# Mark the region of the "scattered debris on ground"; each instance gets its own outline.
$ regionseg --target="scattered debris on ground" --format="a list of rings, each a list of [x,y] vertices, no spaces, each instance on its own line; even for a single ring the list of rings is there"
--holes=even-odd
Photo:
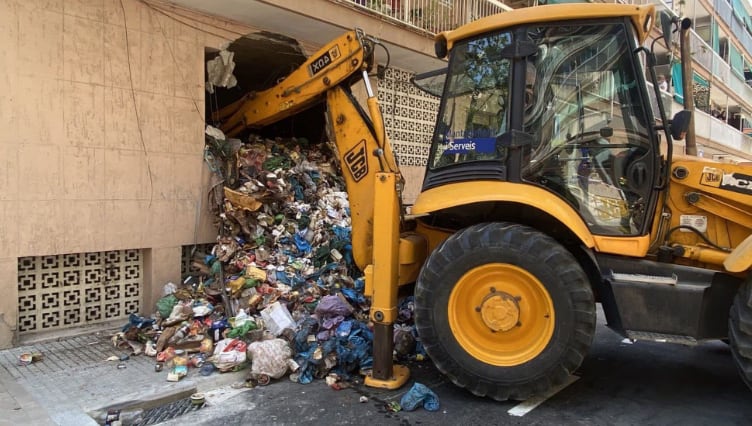
[[[335,157],[327,144],[314,145],[302,138],[266,139],[251,135],[246,142],[225,138],[221,131],[209,126],[206,133],[206,161],[214,175],[210,197],[219,232],[217,242],[209,252],[195,251],[192,256],[192,274],[179,284],[167,283],[151,317],[132,314],[128,323],[113,338],[114,346],[155,358],[155,372],[166,371],[166,380],[179,381],[193,368],[203,375],[248,369],[246,386],[267,385],[286,376],[292,381],[306,384],[321,378],[335,390],[347,388],[371,368],[373,334],[369,322],[369,302],[363,295],[364,279],[352,259],[350,234],[351,226],[348,199]],[[413,301],[409,297],[399,304],[399,318],[394,331],[396,359],[422,359],[425,355],[413,325]],[[435,398],[434,394],[412,398],[428,407]]]

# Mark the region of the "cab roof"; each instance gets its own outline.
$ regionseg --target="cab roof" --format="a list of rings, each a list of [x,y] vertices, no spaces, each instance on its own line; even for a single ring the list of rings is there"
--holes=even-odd
[[[594,3],[567,3],[569,4],[548,5],[522,8],[489,16],[469,23],[454,30],[442,32],[436,35],[436,43],[446,43],[446,49],[450,50],[455,42],[488,32],[524,24],[572,20],[624,17],[629,18],[632,22],[640,44],[644,42],[653,27],[655,19],[655,6],[651,4],[643,5],[633,5]]]

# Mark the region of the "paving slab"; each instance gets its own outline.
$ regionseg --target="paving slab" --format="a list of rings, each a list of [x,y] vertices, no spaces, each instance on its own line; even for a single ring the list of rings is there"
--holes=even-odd
[[[144,355],[131,356],[125,361],[106,361],[111,356],[129,355],[130,351],[113,347],[109,337],[119,330],[107,330],[84,335],[67,337],[41,342],[0,351],[0,426],[9,425],[94,425],[99,424],[89,415],[113,406],[145,405],[184,395],[192,389],[207,390],[245,380],[245,371],[202,376],[197,369],[190,368],[187,376],[179,382],[166,381],[168,370],[154,372],[155,359]],[[21,365],[18,361],[20,355],[27,352],[42,352],[43,359],[28,365]]]

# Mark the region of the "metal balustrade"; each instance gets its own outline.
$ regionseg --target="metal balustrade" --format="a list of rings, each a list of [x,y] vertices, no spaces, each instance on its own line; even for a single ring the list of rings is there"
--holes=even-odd
[[[695,109],[694,114],[694,123],[695,133],[697,137],[711,140],[719,144],[735,150],[748,153],[752,152],[752,138],[745,135],[740,131],[730,126],[724,122],[699,109]],[[674,100],[670,100],[670,110],[672,115],[679,111],[683,110],[683,105]]]
[[[730,21],[731,22],[733,14],[732,5],[726,0],[714,0],[714,7],[718,15],[728,26]]]
[[[339,2],[348,3],[369,13],[373,13],[380,16],[431,34],[453,29],[464,24],[484,17],[503,12],[509,8],[499,1],[493,0],[339,0]]]
[[[752,89],[736,72],[732,72],[729,64],[724,61],[718,54],[693,31],[690,38],[691,50],[695,63],[700,65],[713,74],[713,84],[725,84],[744,99],[752,100]]]
[[[746,51],[744,56],[748,56],[752,55],[752,35],[749,33],[744,25],[734,13],[731,4],[726,0],[714,0],[714,7],[717,14],[721,19],[730,29],[730,30],[740,42]]]
[[[692,31],[690,38],[690,44],[692,57],[695,61],[695,64],[698,64],[702,66],[709,72],[712,70],[713,50],[696,32]]]
[[[731,75],[730,68],[729,64],[724,61],[718,54],[714,52],[713,65],[713,75],[722,81],[729,81]]]
[[[713,82],[710,84],[725,84],[734,92],[740,95],[741,98],[752,102],[752,89],[736,72],[732,72],[729,64],[724,61],[717,53],[712,52],[712,64]]]

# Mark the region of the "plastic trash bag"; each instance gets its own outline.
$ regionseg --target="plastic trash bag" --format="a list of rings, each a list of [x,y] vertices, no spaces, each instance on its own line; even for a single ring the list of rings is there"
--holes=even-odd
[[[241,326],[230,329],[232,330],[226,334],[228,338],[242,338],[251,331],[258,328],[257,324],[253,320],[248,320],[243,322]]]
[[[315,335],[317,332],[319,327],[317,319],[309,316],[303,319],[298,325],[297,331],[294,338],[294,348],[297,353],[305,352],[309,350],[311,343],[308,339],[310,335]]]
[[[218,342],[216,346],[211,360],[220,371],[227,371],[245,362],[247,358],[247,344],[241,340],[228,338]]]
[[[325,317],[330,316],[341,316],[346,317],[353,313],[353,307],[346,301],[344,297],[340,297],[335,295],[329,295],[321,298],[321,299],[314,312]]]
[[[172,294],[163,297],[157,301],[157,309],[161,317],[161,318],[165,319],[169,317],[173,309],[177,302],[177,298]]]
[[[438,411],[440,406],[438,396],[426,386],[417,382],[415,382],[411,389],[400,399],[400,404],[403,409],[407,411],[412,411],[422,404],[423,408],[429,411]]]
[[[340,290],[350,303],[360,306],[366,305],[367,301],[365,297],[362,292],[358,292],[357,289],[344,287]]]
[[[394,327],[393,340],[394,344],[393,347],[398,357],[406,357],[415,352],[416,346],[416,341],[412,331],[412,326],[395,324]]]
[[[204,317],[210,315],[213,311],[214,307],[211,303],[204,301],[200,302],[194,302],[193,307],[192,305],[193,313],[194,317]]]
[[[163,286],[163,296],[167,296],[173,294],[177,291],[177,288],[175,284],[171,282],[169,282]]]
[[[265,375],[277,379],[285,375],[288,369],[289,362],[292,356],[292,351],[287,342],[282,339],[273,339],[250,343],[247,352],[251,362],[251,375]]]
[[[366,325],[358,321],[348,321],[341,323],[342,328],[338,327],[335,341],[338,364],[335,371],[344,377],[348,377],[350,373],[355,372],[372,367],[373,361],[371,348],[371,343],[373,339],[372,334]]]
[[[311,246],[309,242],[305,239],[304,234],[298,233],[295,234],[294,239],[296,247],[300,253],[307,253],[311,252]]]
[[[132,312],[129,316],[129,322],[120,330],[125,333],[129,328],[134,327],[139,328],[137,329],[142,329],[150,327],[154,324],[155,320],[151,318],[146,318]]]

